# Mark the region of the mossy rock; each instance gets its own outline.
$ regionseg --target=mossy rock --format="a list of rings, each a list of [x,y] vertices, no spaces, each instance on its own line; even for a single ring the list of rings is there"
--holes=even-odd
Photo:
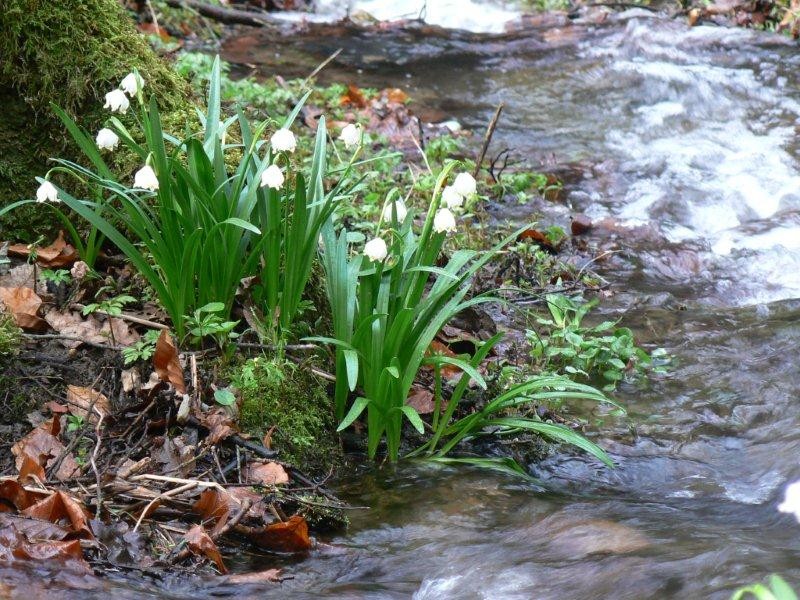
[[[280,458],[312,473],[325,473],[343,459],[335,430],[336,426],[331,398],[323,382],[313,374],[309,366],[259,357],[246,361],[231,372],[231,383],[238,391],[241,399],[240,412],[240,425],[243,430],[260,438],[272,429],[272,446],[280,451]]]
[[[122,78],[135,67],[146,80],[146,93],[157,96],[166,130],[182,132],[187,121],[196,121],[193,95],[190,87],[168,64],[154,53],[144,38],[136,31],[130,18],[116,0],[6,0],[0,15],[0,98],[4,109],[0,115],[0,207],[33,195],[37,185],[33,177],[47,173],[49,157],[81,158],[65,129],[52,111],[51,102],[59,105],[84,128],[91,132],[97,131],[110,115],[103,107],[105,93],[117,87]],[[49,235],[57,226],[53,212],[45,207],[26,207],[2,220],[2,237],[30,241],[40,235]],[[136,166],[130,155],[120,152],[114,155],[114,168],[122,180],[130,176]]]

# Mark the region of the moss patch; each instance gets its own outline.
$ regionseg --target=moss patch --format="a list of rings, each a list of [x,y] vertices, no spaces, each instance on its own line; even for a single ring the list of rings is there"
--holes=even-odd
[[[11,315],[0,311],[0,361],[4,361],[17,354],[21,343],[21,331],[16,325]]]
[[[271,444],[281,452],[281,458],[311,472],[325,472],[340,461],[342,456],[335,432],[336,427],[331,399],[323,383],[306,367],[261,357],[248,360],[231,372],[231,384],[240,391],[241,401],[240,424],[245,431],[261,437],[274,427]]]
[[[93,132],[98,130],[110,114],[102,108],[105,93],[117,87],[122,78],[135,66],[147,81],[145,91],[158,97],[166,129],[181,132],[187,120],[196,120],[193,109],[193,94],[187,83],[164,61],[153,52],[116,0],[6,0],[0,15],[0,98],[4,108],[0,115],[0,146],[4,149],[0,156],[0,206],[32,196],[36,187],[34,177],[48,171],[47,159],[54,156],[78,159],[77,149],[71,145],[69,136],[50,108],[51,102],[63,107],[80,125]],[[3,237],[28,241],[54,227],[53,212],[34,206],[3,219]],[[129,176],[135,166],[130,157],[121,152],[114,156],[116,170],[122,180]]]

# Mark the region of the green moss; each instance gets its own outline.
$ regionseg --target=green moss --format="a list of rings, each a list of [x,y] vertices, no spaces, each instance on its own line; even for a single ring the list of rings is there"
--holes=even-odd
[[[10,357],[16,355],[19,349],[21,342],[21,331],[16,325],[10,314],[0,312],[0,361],[6,360]]]
[[[308,365],[302,366],[261,357],[248,360],[231,373],[231,384],[240,391],[241,399],[240,424],[245,431],[261,437],[274,427],[272,435],[272,446],[280,450],[282,459],[313,472],[325,472],[340,459],[341,453],[335,432],[335,424],[331,399],[324,385],[311,371]]]
[[[109,115],[102,107],[105,93],[117,87],[122,78],[135,66],[146,80],[146,91],[158,98],[165,124],[171,130],[181,132],[187,120],[195,121],[191,88],[170,66],[153,52],[116,0],[6,0],[0,13],[0,98],[3,106],[0,121],[0,206],[32,196],[36,186],[34,177],[46,173],[48,166],[47,159],[56,156],[78,159],[77,149],[72,146],[65,130],[50,108],[51,102],[60,105],[82,126],[92,132],[100,128]],[[3,222],[2,237],[29,240],[56,227],[52,212],[35,207],[13,214]],[[114,165],[122,180],[129,176],[135,165],[130,156],[120,152]]]

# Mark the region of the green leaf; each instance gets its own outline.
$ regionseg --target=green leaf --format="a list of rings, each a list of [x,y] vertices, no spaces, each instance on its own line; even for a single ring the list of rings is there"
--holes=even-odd
[[[414,428],[421,434],[424,434],[424,424],[418,413],[412,406],[408,405],[404,405],[399,408],[405,415]]]
[[[341,432],[353,423],[360,415],[370,402],[370,400],[364,397],[358,397],[354,402],[344,419],[337,428],[337,432]]]
[[[351,392],[354,391],[358,380],[358,369],[359,365],[358,358],[358,354],[355,350],[349,349],[344,349],[343,353],[346,365],[348,386]]]
[[[225,406],[230,406],[234,404],[236,400],[235,396],[230,390],[225,388],[215,390],[214,395],[215,401],[219,404]]]

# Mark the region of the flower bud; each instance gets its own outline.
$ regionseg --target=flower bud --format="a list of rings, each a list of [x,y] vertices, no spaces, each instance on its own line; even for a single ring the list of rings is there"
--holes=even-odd
[[[281,170],[278,166],[273,164],[266,169],[262,174],[261,179],[261,187],[280,188],[283,186],[285,179]]]
[[[134,187],[154,191],[159,190],[159,182],[155,172],[150,165],[146,165],[135,173],[134,180]]]
[[[105,101],[104,108],[110,109],[113,112],[118,112],[125,114],[130,105],[128,98],[123,91],[119,89],[115,89],[105,95]]]
[[[36,202],[44,202],[48,201],[53,202],[59,202],[58,193],[57,188],[50,182],[46,180],[38,187],[36,194]]]
[[[365,244],[363,254],[373,261],[383,261],[386,257],[388,253],[387,245],[383,239],[379,238],[374,238]]]
[[[279,129],[274,133],[270,139],[270,143],[274,152],[294,152],[296,148],[296,140],[294,135],[289,129]]]
[[[103,128],[98,133],[96,139],[96,144],[99,149],[106,149],[111,150],[115,149],[119,142],[119,138],[115,133],[115,132],[108,128]]]
[[[436,213],[434,218],[433,227],[434,231],[438,233],[450,232],[455,231],[456,227],[455,217],[449,208],[440,208]]]

